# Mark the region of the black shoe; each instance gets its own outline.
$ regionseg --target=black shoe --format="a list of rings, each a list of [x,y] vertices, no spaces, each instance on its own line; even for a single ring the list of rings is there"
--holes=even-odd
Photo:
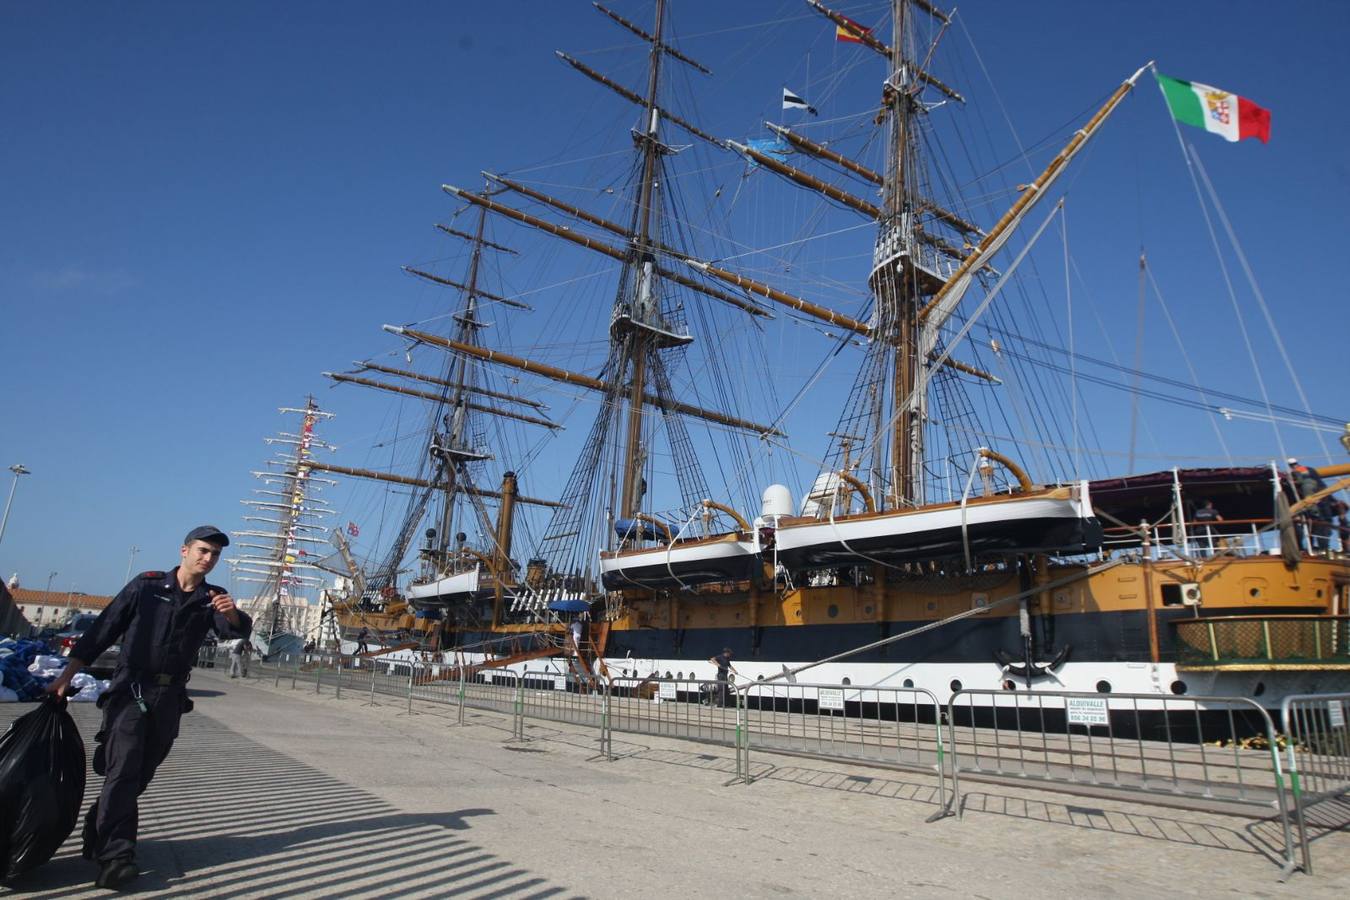
[[[90,808],[86,816],[82,831],[82,855],[84,859],[93,861],[96,856],[97,833],[96,826],[96,816],[97,804]]]
[[[101,871],[95,882],[95,887],[117,890],[128,884],[139,876],[139,870],[134,861],[125,859],[115,859],[102,864]]]

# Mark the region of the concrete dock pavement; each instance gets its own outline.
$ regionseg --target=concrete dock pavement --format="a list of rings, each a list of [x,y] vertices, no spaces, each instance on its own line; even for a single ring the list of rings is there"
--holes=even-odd
[[[1350,883],[1350,833],[1322,832],[1314,846],[1317,874],[1277,883],[1282,838],[1278,823],[991,785],[967,785],[965,818],[925,822],[938,807],[937,781],[926,775],[755,752],[755,784],[734,783],[734,751],[676,740],[615,734],[616,761],[601,759],[595,729],[529,722],[526,742],[512,742],[510,717],[470,710],[459,727],[452,708],[419,702],[410,717],[404,702],[345,690],[341,698],[284,680],[231,680],[209,669],[193,676],[194,712],[184,718],[181,739],[142,801],[140,862],[143,874],[132,890],[148,896],[201,897],[780,897],[1000,897],[1022,892],[1044,897],[1260,896],[1308,898],[1342,896]],[[78,830],[56,858],[11,889],[33,897],[96,897],[94,865],[79,858]],[[93,705],[70,705],[91,748],[99,716]],[[4,723],[31,707],[11,703],[0,708]],[[96,798],[99,779],[91,775],[85,800]]]

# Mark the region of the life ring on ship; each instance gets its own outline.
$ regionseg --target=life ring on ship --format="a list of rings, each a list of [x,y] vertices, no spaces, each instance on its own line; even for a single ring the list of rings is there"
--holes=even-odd
[[[1049,662],[1043,663],[1037,663],[1028,657],[1019,662],[1010,654],[1000,649],[993,650],[993,655],[996,661],[1001,667],[1005,675],[1014,675],[1021,678],[1030,678],[1045,677],[1062,666],[1067,659],[1071,651],[1071,645],[1065,644]]]

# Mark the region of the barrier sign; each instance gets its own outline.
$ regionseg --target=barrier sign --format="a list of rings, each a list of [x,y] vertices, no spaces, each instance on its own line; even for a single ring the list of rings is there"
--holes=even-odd
[[[1341,700],[1332,700],[1328,702],[1329,724],[1332,728],[1339,727],[1345,727],[1346,721],[1343,707]]]
[[[567,677],[564,675],[553,675],[553,685],[555,690],[563,691],[567,691]]]
[[[431,665],[431,677],[435,678],[439,677],[441,669],[440,665]]]
[[[676,686],[674,682],[664,681],[659,683],[659,696],[663,699],[675,700],[677,697]]]
[[[1102,698],[1066,697],[1068,723],[1072,724],[1095,725],[1109,725],[1107,700]]]
[[[844,700],[844,690],[835,688],[820,688],[818,691],[818,708],[821,710],[844,711],[845,707]]]

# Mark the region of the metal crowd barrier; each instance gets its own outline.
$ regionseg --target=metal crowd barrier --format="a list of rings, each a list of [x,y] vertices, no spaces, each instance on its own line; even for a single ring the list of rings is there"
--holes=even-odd
[[[685,679],[619,677],[607,680],[575,673],[515,671],[315,653],[255,660],[258,677],[313,682],[316,693],[330,682],[337,697],[346,689],[375,704],[377,696],[400,698],[413,714],[415,701],[454,705],[461,725],[467,707],[511,716],[513,741],[525,738],[527,720],[562,722],[598,730],[601,754],[611,760],[614,732],[644,734],[735,747],[737,780],[751,784],[751,749],[833,760],[866,762],[936,774],[941,816],[963,814],[961,776],[980,776],[1139,799],[1175,799],[1225,804],[1278,820],[1285,840],[1282,879],[1296,868],[1290,805],[1274,723],[1262,706],[1247,698],[993,690],[958,690],[944,706],[923,689],[767,682],[733,684]],[[1288,741],[1289,782],[1304,872],[1312,873],[1306,810],[1350,792],[1350,694],[1294,696],[1283,703],[1282,722]],[[1245,739],[1255,733],[1267,746],[1252,750]]]
[[[609,731],[672,737],[728,746],[739,746],[737,704],[739,696],[734,690],[720,691],[719,682],[684,679],[617,677],[610,681]]]
[[[1298,695],[1285,698],[1281,708],[1281,722],[1287,741],[1289,779],[1301,853],[1303,872],[1313,874],[1313,868],[1306,812],[1313,805],[1344,796],[1350,789],[1350,709],[1350,694]]]
[[[1274,725],[1268,713],[1257,703],[1246,698],[1034,691],[966,690],[955,692],[947,703],[948,751],[953,783],[952,802],[959,817],[962,811],[960,775],[966,773],[1141,794],[1220,802],[1277,813],[1285,842],[1285,873],[1292,869],[1293,847],[1288,805]],[[1244,749],[1244,739],[1254,731],[1265,737],[1265,749]]]
[[[835,760],[862,761],[931,772],[938,776],[940,805],[946,806],[946,780],[941,724],[938,718],[939,704],[934,694],[924,689],[820,684],[751,682],[738,687],[738,774],[748,784],[751,780],[749,759],[751,747]]]

